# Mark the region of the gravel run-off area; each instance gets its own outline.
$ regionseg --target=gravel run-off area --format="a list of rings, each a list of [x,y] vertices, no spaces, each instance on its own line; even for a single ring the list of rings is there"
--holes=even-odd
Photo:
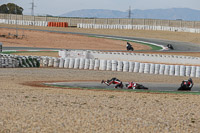
[[[196,133],[200,132],[200,107],[199,103],[200,99],[200,95],[182,94],[169,94],[147,93],[132,92],[89,90],[84,90],[76,88],[62,88],[43,86],[40,85],[45,82],[53,82],[60,81],[64,82],[73,81],[78,81],[82,82],[87,81],[100,81],[103,79],[109,79],[113,77],[117,77],[123,81],[150,82],[173,83],[178,83],[189,77],[180,77],[156,75],[123,72],[101,71],[80,70],[70,69],[40,68],[0,68],[0,132],[24,133],[31,132],[29,133],[42,132],[46,133],[53,132],[71,132],[75,133],[90,132],[100,133],[105,132],[124,132],[145,133],[154,132],[187,133]],[[22,45],[15,40],[2,38],[5,39],[3,43],[9,46],[20,46]],[[195,84],[199,84],[200,82],[199,78],[193,78]],[[113,41],[109,40],[109,44],[121,43]],[[27,41],[27,45],[31,47],[33,46]],[[42,46],[42,43],[38,42],[37,46]],[[166,32],[158,32],[163,34],[163,37]],[[92,41],[88,37],[88,43]],[[154,30],[152,34],[157,34]],[[48,47],[47,42],[45,47]],[[0,35],[2,30],[0,29]],[[0,43],[2,40],[0,37]]]

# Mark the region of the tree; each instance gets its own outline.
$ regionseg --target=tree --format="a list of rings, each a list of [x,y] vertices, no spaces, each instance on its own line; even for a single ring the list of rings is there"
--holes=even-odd
[[[17,5],[13,3],[7,3],[9,4],[4,4],[0,6],[0,13],[11,14],[17,14],[21,15],[24,13],[22,13],[24,9],[21,7],[20,7]]]

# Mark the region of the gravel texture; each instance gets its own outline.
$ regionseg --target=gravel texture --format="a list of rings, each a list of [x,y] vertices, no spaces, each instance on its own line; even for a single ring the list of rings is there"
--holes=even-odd
[[[181,77],[176,77],[144,74],[123,72],[94,71],[66,69],[32,68],[34,69],[1,69],[0,94],[0,129],[3,131],[8,129],[12,132],[199,132],[200,130],[199,123],[200,125],[200,109],[199,102],[200,98],[198,95],[172,94],[154,94],[130,92],[119,92],[99,91],[68,89],[64,89],[45,87],[39,87],[24,85],[32,82],[37,83],[53,81],[75,81],[79,80],[83,81],[87,80],[96,81],[101,81],[101,79],[108,79],[115,76],[123,81],[152,82],[163,82],[172,83],[179,82],[185,78]],[[194,79],[195,83],[199,83],[199,79]]]
[[[157,132],[184,133],[196,133],[200,132],[200,114],[199,95],[173,94],[156,94],[148,93],[126,92],[85,90],[75,89],[68,89],[45,87],[39,87],[38,84],[43,82],[58,81],[99,81],[116,77],[123,81],[150,82],[155,82],[176,83],[188,78],[189,77],[178,77],[157,75],[153,75],[137,73],[103,71],[76,70],[72,69],[37,68],[18,68],[14,69],[8,68],[0,69],[0,132],[24,133],[57,132],[70,132],[74,133],[87,132],[93,132],[97,133],[108,132],[116,132],[153,133]],[[200,80],[197,78],[193,78],[195,84],[199,84]]]

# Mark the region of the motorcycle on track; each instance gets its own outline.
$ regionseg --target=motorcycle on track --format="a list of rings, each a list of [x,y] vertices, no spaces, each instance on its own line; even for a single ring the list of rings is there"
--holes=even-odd
[[[127,50],[128,51],[133,51],[134,49],[130,43],[128,41],[126,46]]]
[[[183,80],[179,88],[178,87],[178,91],[191,91],[192,88],[194,84],[193,83],[192,79],[190,78],[187,80]]]
[[[174,50],[174,48],[171,44],[167,44],[167,47],[172,50]]]

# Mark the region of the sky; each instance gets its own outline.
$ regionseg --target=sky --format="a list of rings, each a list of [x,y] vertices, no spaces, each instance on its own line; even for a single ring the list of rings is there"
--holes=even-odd
[[[34,11],[34,15],[51,15],[58,16],[67,13],[71,11],[85,9],[107,9],[111,10],[128,11],[129,7],[130,6],[132,10],[135,9],[143,9],[141,10],[148,9],[156,9],[177,8],[188,8],[200,10],[200,0],[34,0],[35,6]],[[31,13],[31,4],[33,0],[0,0],[0,5],[10,3],[16,3],[16,4],[24,9],[23,14],[26,15],[30,15]]]

